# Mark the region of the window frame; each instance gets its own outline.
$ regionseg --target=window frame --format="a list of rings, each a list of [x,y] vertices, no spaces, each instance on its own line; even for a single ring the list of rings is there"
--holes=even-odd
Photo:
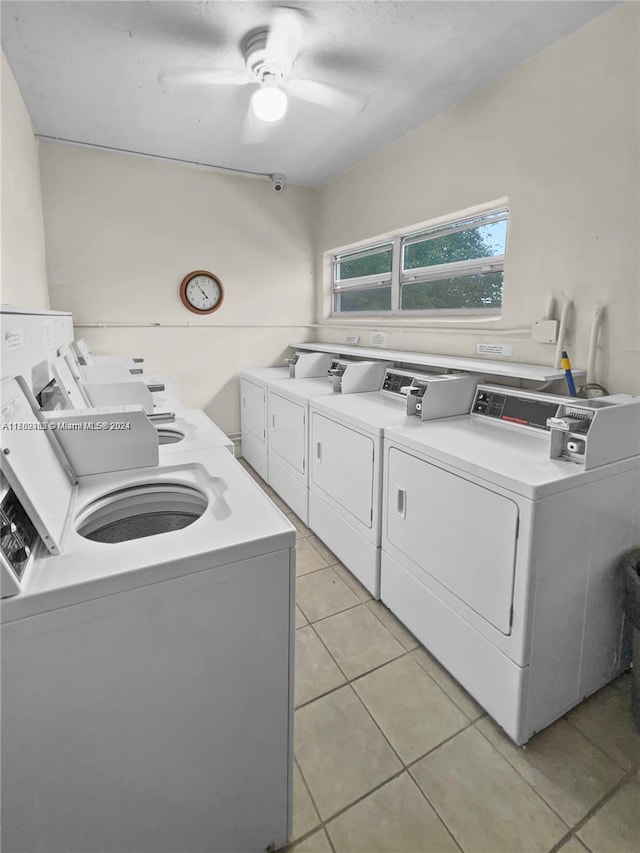
[[[432,239],[506,220],[508,234],[510,210],[505,198],[485,208],[480,208],[473,211],[459,212],[440,221],[396,232],[385,239],[379,238],[369,243],[362,243],[328,253],[330,260],[330,318],[361,318],[455,316],[475,315],[497,317],[501,315],[503,303],[499,306],[464,308],[409,309],[401,307],[402,289],[403,285],[488,272],[504,271],[506,256],[506,243],[504,253],[500,255],[416,268],[403,271],[404,248],[432,235]],[[382,249],[392,248],[391,272],[357,277],[341,280],[335,277],[337,264],[351,256],[366,256],[368,250]],[[388,286],[391,285],[391,310],[343,311],[339,307],[341,293]]]
[[[390,248],[392,252],[392,266],[395,253],[395,246],[393,241],[385,240],[333,254],[331,258],[332,306],[332,315],[340,315],[372,313],[377,316],[381,314],[389,314],[386,310],[367,312],[355,312],[341,311],[339,307],[342,293],[354,292],[392,285],[392,271],[343,279],[336,278],[336,272],[339,268],[340,264],[351,259],[355,260],[361,257],[371,256],[385,252]]]

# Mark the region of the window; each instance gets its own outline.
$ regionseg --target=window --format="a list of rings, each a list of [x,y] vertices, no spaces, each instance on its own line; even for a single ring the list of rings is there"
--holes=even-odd
[[[503,275],[508,216],[508,209],[500,209],[412,233],[398,234],[391,240],[333,256],[333,304],[335,313],[376,312],[403,314],[412,312],[449,311],[494,312],[502,306]]]
[[[333,276],[334,310],[338,312],[367,311],[391,311],[391,278],[393,242],[368,247],[365,249],[336,255],[333,259]]]

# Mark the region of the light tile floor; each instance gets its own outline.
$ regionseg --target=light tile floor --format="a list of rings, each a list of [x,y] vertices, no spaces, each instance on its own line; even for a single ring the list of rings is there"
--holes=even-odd
[[[510,853],[640,853],[640,738],[630,719],[630,676],[619,678],[518,749],[462,688],[420,645],[383,605],[375,601],[314,534],[277,499],[297,530],[296,691],[294,807],[291,853]],[[270,497],[273,491],[245,465]]]

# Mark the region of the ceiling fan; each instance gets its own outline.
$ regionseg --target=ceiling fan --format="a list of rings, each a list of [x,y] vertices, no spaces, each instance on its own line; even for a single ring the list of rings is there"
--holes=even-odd
[[[269,126],[281,120],[287,112],[290,96],[332,109],[353,114],[362,111],[367,100],[361,95],[348,89],[308,79],[302,79],[291,76],[300,49],[302,37],[302,13],[297,9],[286,7],[275,7],[269,27],[247,33],[242,43],[245,65],[244,71],[205,68],[165,69],[159,73],[160,84],[217,86],[222,85],[253,85],[253,90],[241,137],[244,142],[253,143],[262,141]]]

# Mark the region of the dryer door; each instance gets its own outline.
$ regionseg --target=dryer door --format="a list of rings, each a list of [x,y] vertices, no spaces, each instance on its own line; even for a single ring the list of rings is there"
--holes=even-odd
[[[335,501],[367,528],[372,527],[373,507],[374,444],[371,437],[362,434],[313,411],[311,418],[310,447],[310,482]]]
[[[515,501],[392,447],[388,453],[387,508],[387,534],[391,543],[409,559],[505,635],[510,634],[517,537],[518,507]]]
[[[266,393],[265,388],[243,378],[241,382],[241,430],[249,433],[260,441],[264,443],[266,439]]]
[[[276,453],[299,473],[304,475],[305,469],[306,445],[306,422],[307,404],[293,401],[269,390],[268,395],[268,415],[269,453]]]

